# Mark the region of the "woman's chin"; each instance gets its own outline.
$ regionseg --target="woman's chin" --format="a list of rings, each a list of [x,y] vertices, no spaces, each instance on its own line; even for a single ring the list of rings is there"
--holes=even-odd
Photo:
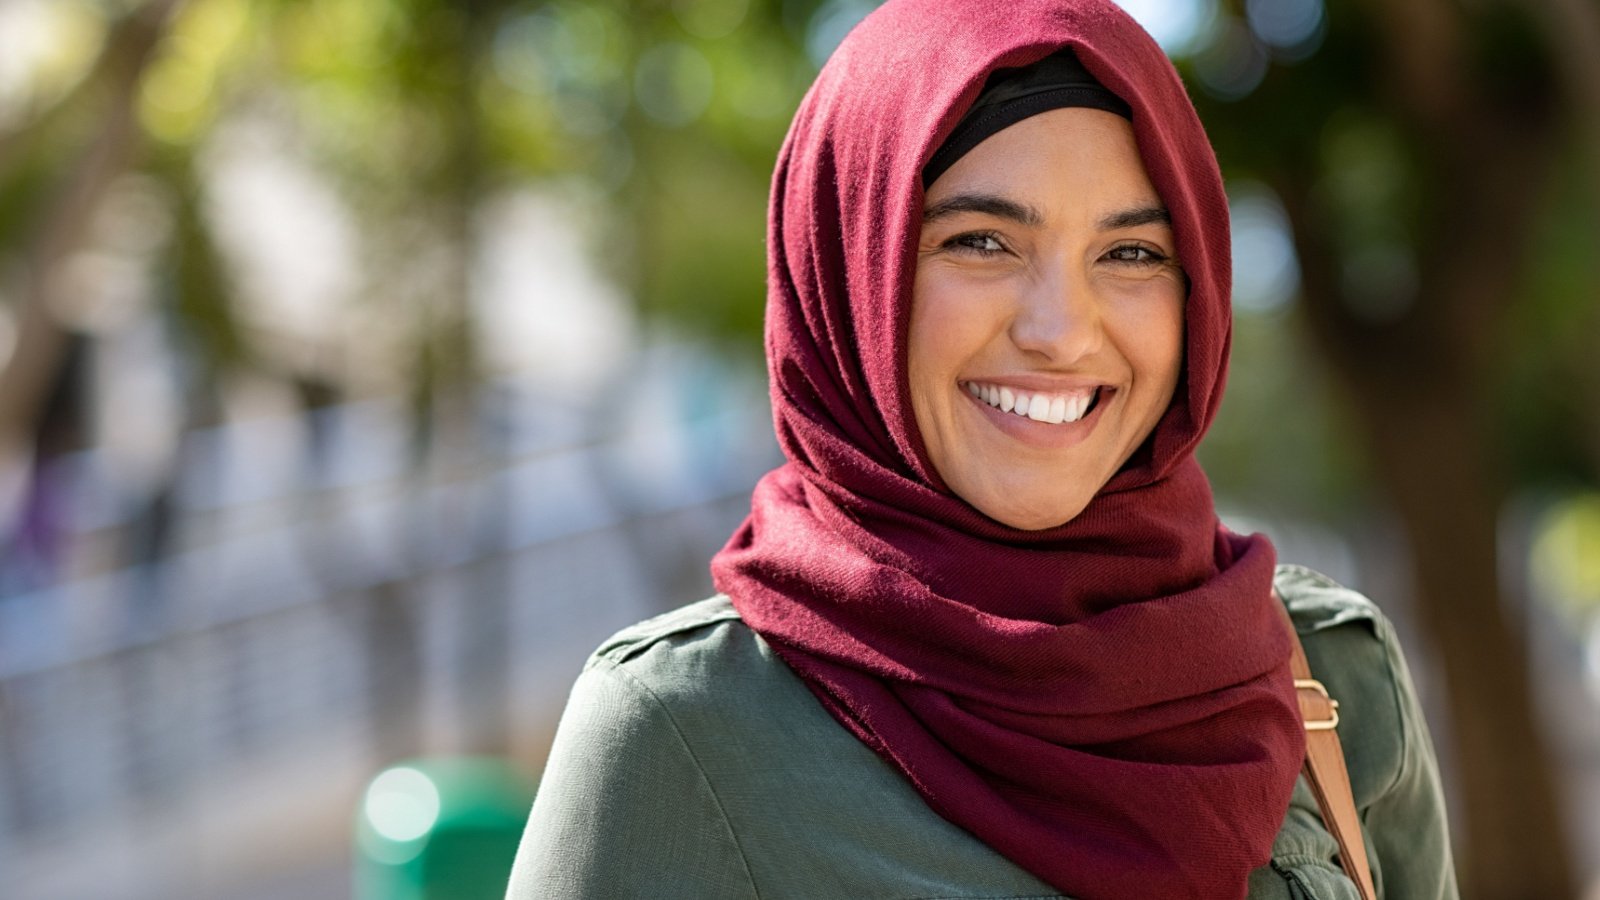
[[[1013,503],[994,503],[974,504],[976,508],[990,518],[1012,528],[1024,531],[1043,531],[1059,527],[1076,518],[1085,507],[1086,503],[1064,501],[1058,503],[1036,506],[1024,506]]]

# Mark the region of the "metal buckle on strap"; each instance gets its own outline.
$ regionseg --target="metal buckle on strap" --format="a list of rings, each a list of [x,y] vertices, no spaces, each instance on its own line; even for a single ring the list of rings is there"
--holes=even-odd
[[[1320,681],[1313,679],[1294,679],[1294,685],[1297,690],[1310,690],[1319,694],[1327,701],[1329,710],[1329,718],[1315,721],[1309,719],[1305,720],[1305,730],[1312,731],[1332,730],[1336,728],[1339,722],[1339,703],[1331,697],[1325,687]]]

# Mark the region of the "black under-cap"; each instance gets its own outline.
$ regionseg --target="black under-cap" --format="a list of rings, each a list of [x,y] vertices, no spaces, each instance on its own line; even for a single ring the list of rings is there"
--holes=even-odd
[[[1063,49],[1033,64],[1022,68],[1000,70],[991,75],[976,101],[922,170],[923,188],[930,185],[959,159],[988,137],[1028,117],[1057,108],[1082,107],[1104,110],[1132,120],[1132,111],[1128,104],[1098,82],[1083,66],[1070,49]]]

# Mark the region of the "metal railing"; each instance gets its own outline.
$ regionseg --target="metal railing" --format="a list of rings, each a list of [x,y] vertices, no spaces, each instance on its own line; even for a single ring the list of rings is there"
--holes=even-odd
[[[266,846],[257,861],[215,844],[230,829],[246,834],[261,797],[275,795],[281,826],[261,826],[291,845],[296,794],[304,798],[307,821],[328,816],[328,796],[346,793],[381,762],[424,750],[512,750],[519,734],[547,732],[583,657],[610,631],[708,590],[705,563],[748,508],[749,487],[777,458],[764,405],[745,402],[551,442],[502,436],[464,462],[411,469],[395,461],[406,429],[399,409],[371,405],[319,411],[320,421],[282,420],[189,435],[181,444],[161,553],[130,565],[96,566],[106,546],[124,546],[144,520],[117,520],[91,452],[61,465],[71,511],[62,538],[80,573],[0,598],[0,874],[8,898],[226,897],[251,869],[280,865]],[[194,859],[212,851],[225,860],[196,875]]]

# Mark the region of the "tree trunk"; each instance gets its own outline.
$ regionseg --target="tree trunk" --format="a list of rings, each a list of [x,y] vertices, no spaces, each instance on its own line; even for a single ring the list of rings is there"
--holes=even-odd
[[[1303,309],[1313,337],[1344,389],[1367,448],[1374,476],[1400,517],[1413,564],[1415,599],[1445,671],[1464,826],[1455,843],[1463,896],[1477,900],[1573,897],[1575,881],[1542,728],[1533,713],[1523,629],[1505,618],[1498,565],[1497,530],[1507,479],[1493,423],[1492,386],[1506,311],[1521,279],[1521,260],[1554,152],[1548,139],[1496,137],[1477,135],[1469,151],[1447,158],[1439,182],[1460,186],[1444,192],[1424,221],[1436,224],[1420,243],[1417,296],[1411,308],[1391,322],[1366,321],[1344,291],[1329,209],[1319,207],[1310,171],[1287,175],[1278,186],[1294,228],[1302,272]]]
[[[1457,779],[1466,804],[1458,861],[1465,896],[1485,900],[1573,897],[1575,891],[1544,734],[1531,706],[1524,623],[1508,620],[1501,599],[1497,561],[1497,521],[1502,502],[1494,464],[1482,454],[1484,442],[1471,425],[1474,398],[1458,387],[1432,384],[1425,399],[1357,376],[1375,472],[1399,512],[1408,540],[1420,617],[1440,655],[1445,677]]]

